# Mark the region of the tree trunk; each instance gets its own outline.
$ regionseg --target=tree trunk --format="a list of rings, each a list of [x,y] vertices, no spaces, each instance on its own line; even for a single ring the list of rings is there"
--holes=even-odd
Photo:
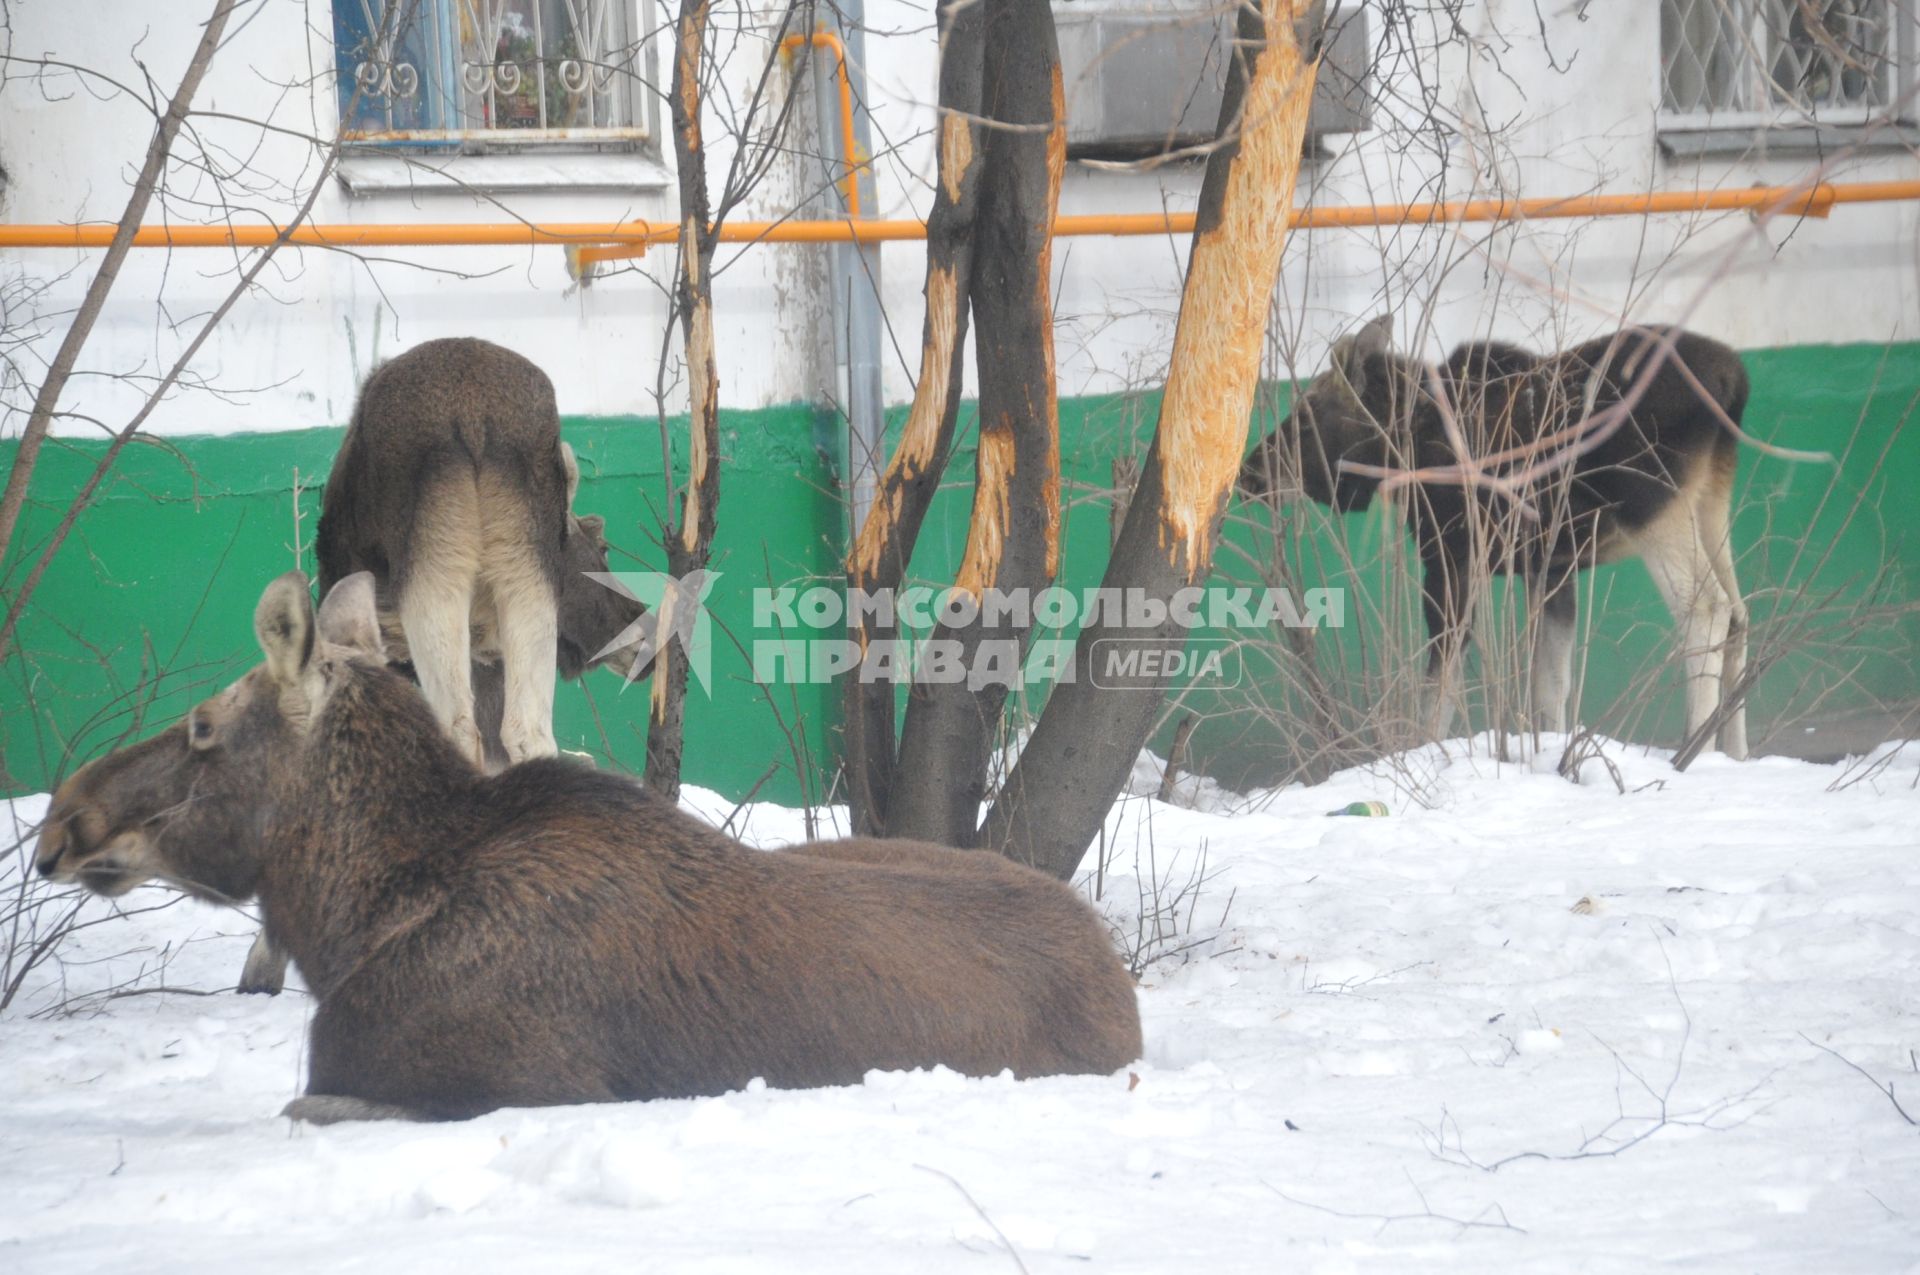
[[[927,229],[926,313],[920,374],[908,420],[847,561],[848,589],[893,598],[901,586],[918,534],[948,460],[963,388],[963,350],[967,329],[974,226],[982,170],[981,85],[985,20],[981,4],[937,8],[941,27],[939,174]],[[885,835],[895,773],[895,682],[886,678],[863,678],[856,668],[845,680],[843,752],[852,821],[857,835]],[[891,616],[849,615],[849,635],[865,653],[873,643],[898,641],[898,625]]]
[[[932,649],[946,648],[957,676],[944,676],[940,658],[916,671],[900,746],[899,771],[887,820],[888,833],[963,847],[977,844],[982,786],[1006,696],[1019,681],[1031,616],[978,608],[991,591],[1031,599],[1054,581],[1059,559],[1059,440],[1055,391],[1050,278],[1051,232],[1065,161],[1064,96],[1051,8],[1021,0],[984,0],[986,49],[982,86],[985,127],[971,290],[980,391],[976,487],[967,543],[949,603],[972,603],[971,619],[962,611],[936,628]]]
[[[717,363],[714,349],[710,268],[718,234],[710,224],[705,157],[701,134],[701,77],[711,0],[684,0],[675,25],[676,44],[670,97],[680,200],[679,274],[674,290],[674,309],[681,329],[690,395],[690,458],[678,523],[665,529],[667,572],[678,580],[705,569],[710,557],[719,492]],[[648,788],[670,801],[679,799],[687,673],[686,651],[674,649],[672,615],[662,613],[656,631],[660,636],[653,676],[645,778]],[[663,613],[675,606],[670,589]]]
[[[1244,447],[1273,285],[1285,239],[1317,64],[1321,0],[1264,0],[1241,6],[1235,52],[1220,116],[1221,143],[1208,160],[1160,421],[1104,583],[1165,606],[1176,589],[1203,581]],[[1072,876],[1158,717],[1166,677],[1140,677],[1131,689],[1102,688],[1093,683],[1095,643],[1122,637],[1179,649],[1185,637],[1171,615],[1156,628],[1123,627],[1105,612],[1083,627],[1076,643],[1073,680],[1058,685],[986,824],[983,842],[1064,879]]]

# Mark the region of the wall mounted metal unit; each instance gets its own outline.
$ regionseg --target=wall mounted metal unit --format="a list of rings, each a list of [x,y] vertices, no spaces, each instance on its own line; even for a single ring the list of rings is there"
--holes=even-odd
[[[1055,10],[1067,99],[1069,156],[1075,158],[1135,158],[1205,144],[1214,137],[1231,49],[1234,14],[1232,6],[1189,2],[1171,6],[1115,8],[1084,6]],[[1335,13],[1309,116],[1308,134],[1362,131],[1370,122],[1367,68],[1372,54],[1366,9],[1353,6]]]

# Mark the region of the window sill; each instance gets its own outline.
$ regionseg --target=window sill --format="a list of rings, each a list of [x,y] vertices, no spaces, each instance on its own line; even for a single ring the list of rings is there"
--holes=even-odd
[[[1813,154],[1831,154],[1838,151],[1908,151],[1920,144],[1920,128],[1887,124],[1870,130],[1864,126],[1704,127],[1662,127],[1657,134],[1660,148],[1670,158],[1803,156]]]
[[[575,152],[558,154],[437,155],[355,154],[342,156],[335,174],[352,196],[408,195],[471,192],[522,192],[661,191],[673,186],[672,173],[648,155]]]

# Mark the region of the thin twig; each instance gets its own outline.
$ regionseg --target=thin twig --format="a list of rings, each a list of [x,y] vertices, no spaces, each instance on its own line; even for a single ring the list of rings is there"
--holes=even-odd
[[[1897,1098],[1892,1083],[1880,1081],[1859,1064],[1846,1057],[1833,1048],[1814,1040],[1804,1032],[1799,1032],[1800,1037],[1811,1045],[1835,1058],[1859,1074],[1886,1096],[1902,1119],[1910,1126],[1920,1126],[1920,1122],[1904,1108]]]
[[[973,1209],[976,1214],[998,1237],[1017,1269],[1024,1275],[1028,1275],[1028,1269],[1011,1241],[964,1186],[953,1176],[943,1171],[924,1164],[914,1164],[914,1168],[942,1178],[952,1185]]]

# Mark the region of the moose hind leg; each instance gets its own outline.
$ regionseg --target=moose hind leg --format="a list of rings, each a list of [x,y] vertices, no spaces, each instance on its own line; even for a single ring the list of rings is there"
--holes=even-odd
[[[1659,534],[1645,548],[1644,558],[1676,623],[1685,672],[1686,731],[1691,737],[1718,708],[1722,684],[1723,652],[1732,611],[1715,576],[1712,558],[1696,529],[1690,509],[1664,520]]]
[[[1556,732],[1567,731],[1576,629],[1576,584],[1571,576],[1541,583],[1543,593],[1538,611],[1530,626],[1530,683],[1534,724],[1541,730]]]
[[[526,509],[527,495],[511,484],[485,480],[482,487],[487,535],[483,550],[482,571],[492,602],[504,682],[504,703],[500,739],[510,763],[558,754],[552,729],[558,633],[558,584],[542,561],[528,529],[539,521]]]
[[[1729,529],[1730,492],[1710,491],[1703,505],[1700,521],[1703,541],[1711,559],[1713,573],[1728,610],[1720,674],[1719,696],[1722,702],[1737,691],[1745,670],[1749,614],[1737,581]],[[1741,703],[1727,715],[1720,729],[1719,741],[1722,753],[1735,760],[1746,760],[1748,753],[1745,704]]]
[[[471,681],[471,636],[472,614],[481,553],[481,531],[475,491],[471,479],[447,479],[423,491],[404,579],[398,583],[397,609],[423,695],[460,752],[479,765],[485,762],[476,719]]]
[[[399,612],[423,695],[460,752],[478,765],[485,761],[476,718],[471,681],[471,635],[470,620],[472,589],[470,582],[414,580],[399,604]]]
[[[556,606],[547,582],[537,579],[499,598],[497,618],[505,684],[505,702],[501,725],[501,742],[511,763],[558,754],[552,726],[555,691],[557,632]]]

